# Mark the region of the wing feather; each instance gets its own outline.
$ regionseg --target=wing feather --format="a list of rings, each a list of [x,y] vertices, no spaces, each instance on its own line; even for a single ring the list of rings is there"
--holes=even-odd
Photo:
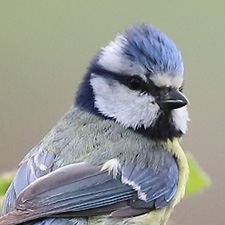
[[[99,215],[107,213],[113,216],[123,217],[140,215],[154,209],[161,208],[167,206],[173,198],[177,190],[178,176],[178,169],[175,161],[171,155],[165,166],[156,172],[153,168],[145,168],[141,167],[135,162],[121,166],[121,170],[116,178],[106,171],[101,171],[100,167],[91,165],[87,163],[78,163],[63,167],[38,179],[28,186],[19,196],[16,201],[16,210],[8,214],[4,217],[0,218],[0,224],[16,224],[45,217],[76,216],[88,216]]]

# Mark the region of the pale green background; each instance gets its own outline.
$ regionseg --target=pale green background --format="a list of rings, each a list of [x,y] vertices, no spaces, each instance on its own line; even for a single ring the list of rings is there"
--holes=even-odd
[[[225,77],[225,2],[208,0],[202,1],[182,1],[178,0],[162,1],[117,1],[91,0],[87,1],[33,0],[0,0],[0,153],[0,172],[15,169],[23,157],[48,131],[71,105],[78,85],[90,60],[100,47],[105,46],[120,31],[131,24],[143,22],[150,23],[159,28],[175,41],[182,53],[185,65],[185,87],[184,91],[191,103],[189,107],[191,120],[189,131],[183,141],[183,146],[186,151],[192,152],[200,164],[212,179],[212,187],[201,195],[192,197],[183,201],[176,209],[173,218],[177,225],[220,225],[225,224],[225,181],[225,154],[224,127],[225,93],[224,89]]]

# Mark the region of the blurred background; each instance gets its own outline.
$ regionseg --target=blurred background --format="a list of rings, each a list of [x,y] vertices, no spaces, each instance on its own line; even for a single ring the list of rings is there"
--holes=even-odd
[[[164,32],[175,42],[182,53],[185,66],[185,81],[184,92],[191,102],[189,109],[191,120],[189,124],[189,131],[182,143],[184,149],[192,153],[202,168],[208,173],[212,181],[212,186],[201,194],[185,199],[176,209],[171,219],[178,225],[192,225],[207,224],[220,225],[224,224],[225,214],[224,202],[225,198],[225,142],[224,138],[225,130],[224,112],[225,108],[225,61],[225,17],[224,10],[225,4],[223,0],[185,1],[174,0],[168,1],[130,0],[118,1],[91,0],[87,1],[75,0],[34,1],[26,0],[14,1],[0,0],[0,7],[0,154],[0,173],[15,169],[24,156],[52,127],[73,103],[77,87],[90,61],[99,48],[108,44],[119,31],[123,31],[128,25],[145,22],[152,24]]]

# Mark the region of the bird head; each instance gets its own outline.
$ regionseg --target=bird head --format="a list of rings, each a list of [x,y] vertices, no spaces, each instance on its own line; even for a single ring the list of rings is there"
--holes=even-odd
[[[152,138],[163,139],[179,137],[187,131],[187,127],[188,115],[186,106],[188,102],[187,98],[182,94],[183,74],[183,64],[181,56],[173,41],[161,32],[150,25],[145,24],[143,25],[130,27],[123,33],[117,35],[114,41],[104,48],[102,48],[92,61],[84,78],[78,90],[75,104],[84,109],[105,118],[114,120],[123,126],[144,134]]]

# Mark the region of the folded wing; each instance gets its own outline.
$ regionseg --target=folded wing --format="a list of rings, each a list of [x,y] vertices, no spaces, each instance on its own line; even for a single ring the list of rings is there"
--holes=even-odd
[[[64,217],[87,216],[92,216],[106,214],[110,214],[117,217],[127,217],[140,215],[155,209],[163,207],[169,204],[176,192],[178,179],[178,171],[174,158],[170,166],[156,173],[150,168],[141,168],[135,163],[123,165],[120,172],[116,178],[106,171],[101,171],[101,167],[93,166],[87,163],[79,163],[66,166],[48,174],[38,179],[28,186],[19,196],[16,201],[16,210],[15,210],[0,218],[0,224],[19,224],[28,221],[46,217]]]

